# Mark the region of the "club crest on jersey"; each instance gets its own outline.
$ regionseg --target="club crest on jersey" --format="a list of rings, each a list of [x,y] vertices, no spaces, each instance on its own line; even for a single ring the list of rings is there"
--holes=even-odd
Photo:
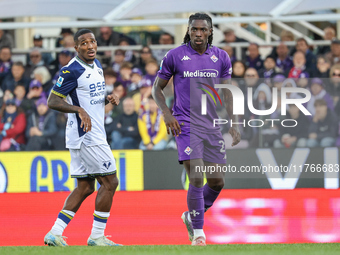
[[[192,150],[188,145],[184,151],[187,155],[190,155],[193,150]]]
[[[63,77],[59,76],[59,77],[56,83],[56,86],[61,87],[62,84],[64,79]]]
[[[103,165],[107,170],[111,165],[111,162],[106,162],[108,163],[104,162]]]
[[[211,55],[211,59],[215,64],[218,60],[218,59],[214,54],[212,57]]]
[[[98,73],[102,76],[103,76],[103,73],[101,69],[98,69]]]

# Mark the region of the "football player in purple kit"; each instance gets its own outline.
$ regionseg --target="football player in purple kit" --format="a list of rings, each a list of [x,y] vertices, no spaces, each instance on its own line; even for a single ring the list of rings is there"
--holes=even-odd
[[[207,183],[203,187],[203,171],[197,170],[210,168],[221,169],[226,163],[226,158],[224,142],[219,126],[214,127],[213,120],[218,118],[214,102],[219,98],[218,94],[210,93],[208,89],[215,93],[214,84],[229,83],[232,71],[230,59],[227,53],[212,45],[213,33],[212,20],[206,13],[195,13],[189,17],[187,33],[184,38],[184,44],[168,52],[163,59],[162,63],[153,87],[152,94],[159,107],[164,115],[164,119],[169,135],[171,130],[173,136],[175,136],[178,150],[179,162],[183,163],[189,178],[189,186],[187,198],[188,211],[183,213],[182,220],[186,225],[192,245],[201,246],[206,245],[206,239],[203,229],[205,211],[211,207],[218,196],[224,185],[224,175],[222,171],[211,172],[206,171]],[[166,104],[163,90],[172,76],[174,85],[174,97],[173,116]],[[231,92],[227,89],[223,89],[224,100],[229,117],[237,123],[237,116],[233,115],[233,100]],[[232,126],[229,131],[233,138],[232,146],[236,145],[240,140],[239,128]],[[206,100],[206,114],[201,114],[201,102],[202,94],[207,91],[212,96]]]

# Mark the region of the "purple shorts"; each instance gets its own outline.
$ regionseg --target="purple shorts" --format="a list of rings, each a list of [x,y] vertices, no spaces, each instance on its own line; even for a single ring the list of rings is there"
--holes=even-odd
[[[202,159],[204,161],[221,164],[226,164],[226,158],[225,142],[220,131],[215,131],[208,133],[190,129],[190,125],[181,125],[181,133],[176,139],[179,161],[181,163],[186,160],[195,159]]]

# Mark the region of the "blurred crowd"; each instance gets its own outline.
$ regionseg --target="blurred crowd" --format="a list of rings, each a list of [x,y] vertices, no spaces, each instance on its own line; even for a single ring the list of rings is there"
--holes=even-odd
[[[229,29],[224,32],[223,48],[229,55],[233,64],[232,84],[239,87],[247,98],[248,88],[252,88],[253,105],[255,109],[266,110],[272,108],[272,88],[278,88],[278,102],[275,112],[267,116],[256,116],[245,107],[245,113],[238,122],[245,120],[245,125],[240,125],[242,141],[236,148],[276,147],[276,148],[340,146],[339,120],[340,116],[340,40],[337,40],[334,28],[326,27],[324,39],[330,41],[329,45],[312,48],[304,38],[295,39],[293,34],[286,30],[281,33],[279,46],[273,48],[271,53],[266,56],[261,56],[260,46],[251,42],[249,47],[242,50],[242,59],[237,59],[234,49],[227,44],[235,42],[247,42],[243,39],[236,37],[234,31]],[[58,79],[60,68],[68,63],[74,56],[74,52],[69,49],[74,46],[72,29],[62,29],[61,36],[56,43],[56,47],[63,49],[56,56],[42,51],[43,47],[43,37],[37,33],[33,38],[34,46],[27,55],[26,64],[12,61],[13,40],[8,33],[0,32],[0,151],[65,150],[65,130],[67,115],[48,109],[47,99],[51,89]],[[112,149],[137,149],[150,150],[177,149],[174,139],[167,134],[162,114],[151,96],[151,89],[161,61],[167,50],[152,50],[146,45],[139,51],[118,49],[113,52],[99,52],[98,57],[103,65],[107,94],[115,93],[121,99],[121,104],[117,106],[109,104],[105,106],[105,126],[108,141]],[[309,89],[313,97],[304,105],[313,116],[305,116],[295,105],[288,105],[286,117],[281,115],[280,89],[284,87],[299,87]],[[134,40],[107,27],[102,27],[97,37],[98,46],[124,46],[137,44]],[[284,127],[280,121],[271,122],[266,119],[295,119],[298,124],[295,128]],[[159,44],[174,44],[174,37],[168,33],[162,33],[159,38]],[[169,108],[173,103],[172,80],[164,91]],[[227,149],[231,147],[232,140],[228,132],[229,125],[221,126]],[[247,125],[248,120],[263,120],[264,125],[256,127]],[[221,118],[228,119],[225,109],[217,109]],[[288,97],[294,99],[304,97],[298,93],[290,93]],[[295,41],[295,46],[286,46],[286,41]]]

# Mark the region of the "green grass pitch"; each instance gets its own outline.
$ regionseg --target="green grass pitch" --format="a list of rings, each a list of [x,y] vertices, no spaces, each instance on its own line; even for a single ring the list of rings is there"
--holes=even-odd
[[[220,245],[209,245],[205,247],[194,247],[187,245],[164,245],[150,246],[152,245],[138,246],[110,247],[91,247],[83,246],[55,247],[30,246],[12,247],[0,247],[0,254],[3,255],[81,255],[92,255],[96,254],[105,255],[127,255],[134,254],[157,255],[170,255],[174,254],[189,255],[209,254],[214,255],[222,254],[231,255],[270,255],[292,254],[303,255],[340,255],[340,244],[336,243],[329,244],[324,244],[242,244]]]

